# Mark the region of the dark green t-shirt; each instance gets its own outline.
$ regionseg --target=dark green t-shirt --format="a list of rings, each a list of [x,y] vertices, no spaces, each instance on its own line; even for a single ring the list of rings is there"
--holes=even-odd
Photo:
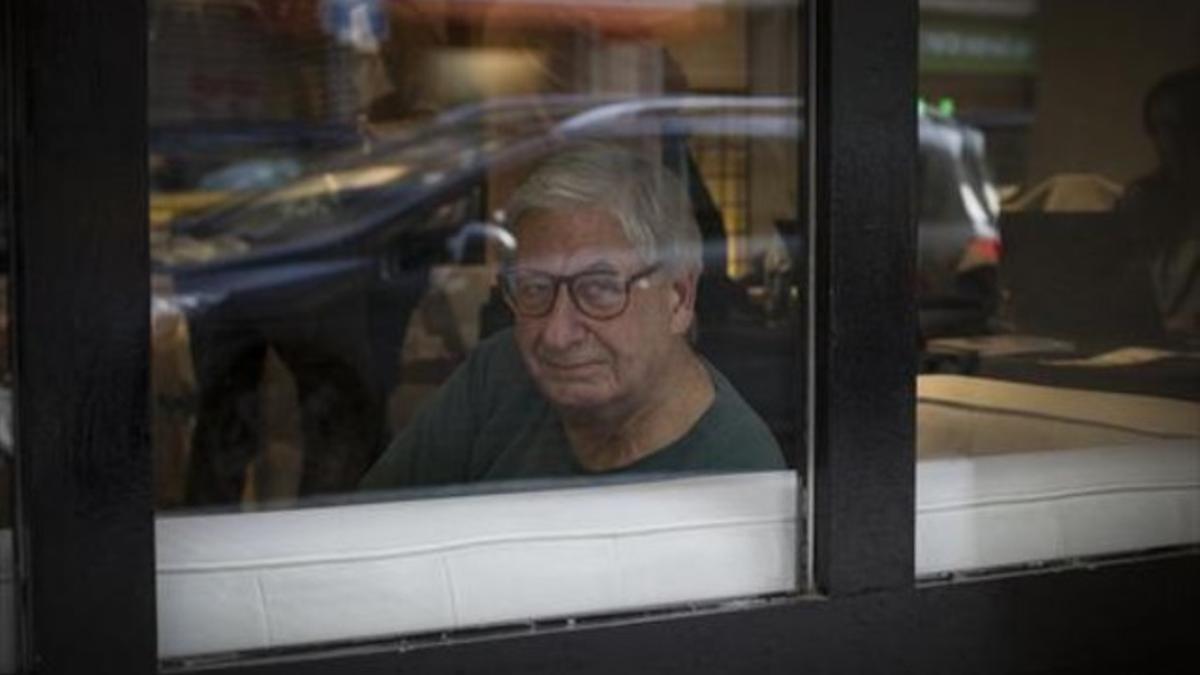
[[[510,329],[484,340],[468,359],[420,409],[359,484],[366,489],[438,485],[481,481],[600,475],[581,466],[573,454],[559,418],[547,400],[538,392],[521,359]],[[628,466],[602,475],[636,472],[717,472],[783,469],[786,465],[777,443],[765,425],[722,374],[706,363],[715,385],[715,402],[680,439]]]

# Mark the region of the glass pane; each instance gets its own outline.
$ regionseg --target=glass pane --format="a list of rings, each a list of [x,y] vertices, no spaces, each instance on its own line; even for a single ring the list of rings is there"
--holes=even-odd
[[[1196,43],[1200,6],[1192,2],[1123,3],[1031,0],[1020,2],[921,2],[919,225],[922,349],[918,385],[918,471],[917,572],[924,576],[969,574],[1023,567],[1040,568],[1119,554],[1168,551],[1200,542],[1200,201],[1200,73]]]
[[[802,123],[802,6],[792,1],[610,3],[156,0],[150,3],[150,130],[154,439],[157,467],[160,654],[166,658],[396,636],[700,604],[795,591],[799,401]]]

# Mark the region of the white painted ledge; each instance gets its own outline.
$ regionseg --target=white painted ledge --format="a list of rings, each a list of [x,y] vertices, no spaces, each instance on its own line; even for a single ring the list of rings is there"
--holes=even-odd
[[[158,518],[157,528],[160,655],[168,657],[334,640],[426,632],[610,612],[789,591],[795,587],[795,476],[789,472],[768,472],[643,483],[235,515]]]

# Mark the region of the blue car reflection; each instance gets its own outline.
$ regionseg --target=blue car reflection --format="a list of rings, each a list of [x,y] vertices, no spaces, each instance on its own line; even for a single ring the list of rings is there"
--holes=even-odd
[[[414,251],[430,252],[430,239],[447,238],[464,226],[492,221],[486,210],[488,175],[524,164],[568,142],[583,140],[660,142],[666,158],[675,146],[675,169],[686,178],[694,200],[714,209],[708,186],[687,164],[685,144],[694,139],[734,140],[775,139],[799,144],[803,136],[801,101],[787,97],[681,96],[641,98],[566,95],[507,99],[463,107],[444,114],[420,131],[344,153],[283,186],[255,194],[213,212],[179,222],[154,252],[156,267],[173,278],[180,301],[192,309],[222,303],[237,295],[267,311],[308,297],[327,286],[391,283]],[[977,130],[924,114],[919,123],[919,293],[925,314],[958,309],[977,315],[989,313],[995,302],[994,270],[999,256],[998,203],[983,159],[982,136]],[[718,270],[724,261],[725,232],[709,227],[711,268]],[[944,317],[925,321],[926,332],[943,333]],[[782,233],[795,250],[798,231]]]

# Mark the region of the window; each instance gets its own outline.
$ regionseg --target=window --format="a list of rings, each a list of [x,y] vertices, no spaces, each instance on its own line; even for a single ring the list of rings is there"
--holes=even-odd
[[[281,3],[157,0],[149,5],[153,405],[156,482],[160,656],[174,663],[226,653],[582,618],[794,593],[803,583],[795,552],[804,445],[800,368],[806,265],[801,244],[804,98],[802,8],[798,2],[649,3],[624,6],[514,2],[396,3],[362,0]]]
[[[1195,6],[1168,2],[1134,9],[1118,2],[1076,3],[1046,0],[1002,14],[973,13],[947,3],[923,3],[921,22],[922,203],[919,224],[922,349],[918,381],[917,574],[928,577],[1064,565],[1083,559],[1169,550],[1200,543],[1200,351],[1200,262],[1196,204],[1182,197],[1193,160],[1197,155],[1195,120],[1200,119],[1200,73],[1195,66]],[[937,159],[927,129],[937,129]],[[1156,35],[1153,51],[1143,43],[1147,34]]]
[[[915,90],[916,3],[810,2],[812,69],[805,108],[812,137],[801,190],[815,236],[803,237],[803,257],[811,261],[798,297],[816,326],[802,350],[809,360],[806,406],[814,411],[800,431],[814,439],[812,508],[815,565],[803,569],[826,602],[751,600],[667,617],[648,607],[630,615],[531,620],[514,639],[496,639],[485,627],[460,635],[399,638],[335,648],[323,640],[256,654],[228,654],[158,665],[164,670],[361,672],[403,670],[441,672],[780,670],[801,664],[825,670],[886,670],[900,663],[919,671],[1105,670],[1191,672],[1194,623],[1186,610],[1197,605],[1194,551],[1015,575],[968,583],[912,586],[914,495],[912,441],[916,316],[913,298],[916,241],[910,223],[911,178],[917,153]],[[40,672],[140,672],[155,669],[155,560],[146,386],[150,293],[146,229],[146,87],[145,3],[117,3],[84,13],[60,3],[6,3],[0,15],[16,36],[16,104],[5,111],[19,130],[13,248],[14,376],[21,501],[16,525],[27,528],[16,553],[23,637],[18,643],[22,667]],[[973,4],[1007,12],[1024,0],[971,0]],[[320,510],[308,507],[249,515],[314,515]],[[1073,626],[1071,631],[1011,630],[1013,626]],[[764,184],[756,179],[749,192],[753,206]],[[291,9],[286,2],[257,3],[268,10]],[[688,658],[679,657],[679,638],[688,638]],[[1008,160],[993,167],[996,176],[1006,175]],[[789,60],[763,39],[773,58]],[[761,24],[793,26],[769,16]]]

